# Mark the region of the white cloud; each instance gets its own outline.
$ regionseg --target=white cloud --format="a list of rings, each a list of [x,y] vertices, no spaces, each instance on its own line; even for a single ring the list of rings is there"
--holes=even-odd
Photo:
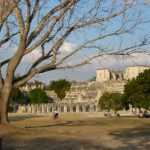
[[[126,66],[137,65],[143,65],[150,66],[150,55],[149,55],[137,53],[133,55],[131,56],[133,57],[125,56],[127,57],[117,56],[106,56],[93,61],[91,64],[92,65],[86,65],[79,68],[69,69],[71,70],[54,71],[50,71],[50,72],[38,75],[37,79],[41,80],[43,82],[48,83],[48,81],[53,80],[57,80],[61,78],[65,78],[69,80],[72,80],[85,81],[91,78],[95,75],[96,71],[96,69],[104,68],[109,68],[115,70],[123,70]],[[28,66],[30,67],[30,66],[36,59],[40,57],[41,54],[39,49],[37,49],[35,50],[29,54],[28,54],[23,58],[22,63],[20,66],[19,72],[23,72],[23,70],[27,70]],[[5,45],[4,47],[0,48],[0,55],[1,53],[0,59],[1,61],[7,58],[9,57],[7,56],[12,56],[16,50],[16,48],[14,47],[9,47],[9,45]],[[64,53],[64,55],[72,51],[76,48],[76,45],[72,43],[66,42],[64,42],[64,43],[60,49],[61,52],[62,50],[62,56]],[[77,55],[76,55],[67,61],[66,63],[71,64],[76,64],[84,60],[84,58],[83,54],[79,54]],[[6,51],[8,52],[6,55]]]
[[[75,50],[76,46],[75,44],[68,42],[64,42],[62,46],[60,47],[60,51],[63,52],[68,53],[74,50]]]
[[[23,63],[32,63],[41,56],[41,54],[40,50],[37,49],[28,54],[23,57],[22,62]]]
[[[126,57],[120,56],[107,56],[103,57],[98,61],[99,60],[94,60],[93,64],[95,68],[98,68],[96,69],[100,68],[107,67],[111,69],[123,69],[127,66],[138,65],[148,65],[149,67],[150,63],[150,56],[146,54],[145,54],[138,53],[134,54],[130,56],[124,56]]]
[[[150,3],[150,0],[146,0],[143,2],[147,3]]]

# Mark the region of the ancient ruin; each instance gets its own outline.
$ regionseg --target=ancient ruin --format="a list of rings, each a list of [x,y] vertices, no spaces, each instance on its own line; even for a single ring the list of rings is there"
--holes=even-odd
[[[96,72],[96,81],[88,82],[76,83],[72,83],[71,89],[66,94],[65,98],[62,100],[59,99],[54,91],[46,91],[47,95],[52,99],[54,103],[46,104],[31,105],[23,106],[19,106],[18,113],[48,113],[52,112],[57,109],[60,112],[93,112],[100,111],[97,105],[98,102],[101,96],[104,92],[116,92],[123,93],[124,87],[125,83],[126,84],[127,80],[131,80],[131,79],[136,77],[139,73],[143,72],[145,69],[149,69],[150,67],[142,66],[132,66],[126,68],[125,73],[118,71],[119,72],[110,71],[110,70],[106,68],[102,69],[98,69]],[[28,90],[32,88],[29,88],[31,87],[25,86],[26,88],[22,88],[22,89],[26,89],[28,87]]]

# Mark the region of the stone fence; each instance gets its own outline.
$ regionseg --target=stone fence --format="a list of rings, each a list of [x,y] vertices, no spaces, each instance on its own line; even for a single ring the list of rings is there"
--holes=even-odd
[[[56,110],[61,113],[66,113],[77,112],[75,113],[84,112],[95,112],[99,111],[99,108],[93,103],[88,104],[86,103],[80,103],[72,104],[60,103],[56,104],[52,103],[54,104],[37,104],[25,105],[21,106],[21,104],[18,108],[17,113],[34,113],[32,114],[38,113],[42,114],[47,113],[51,113],[55,110]]]

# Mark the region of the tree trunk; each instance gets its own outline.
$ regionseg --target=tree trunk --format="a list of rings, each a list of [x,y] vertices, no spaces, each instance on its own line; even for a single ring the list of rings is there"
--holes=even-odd
[[[1,103],[0,101],[0,125],[4,124],[8,124],[9,123],[8,120],[7,107],[7,101],[2,99],[0,99]]]
[[[9,85],[7,83],[6,86],[5,84],[1,90],[0,101],[0,125],[5,124],[3,125],[9,124],[8,118],[8,114],[7,109],[8,111],[8,106],[9,98],[11,90],[11,86],[7,86]]]

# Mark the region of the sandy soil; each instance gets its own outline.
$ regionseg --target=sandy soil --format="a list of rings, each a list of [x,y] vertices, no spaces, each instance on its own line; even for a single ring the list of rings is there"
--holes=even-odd
[[[144,119],[139,118],[127,117],[122,117],[118,118],[114,117],[108,118],[104,118],[96,116],[78,115],[62,115],[59,119],[55,120],[49,115],[45,116],[37,115],[21,115],[11,114],[10,116],[11,126],[0,126],[0,133],[1,149],[4,150],[102,150],[139,150],[137,149],[146,150],[150,150],[150,118]]]

